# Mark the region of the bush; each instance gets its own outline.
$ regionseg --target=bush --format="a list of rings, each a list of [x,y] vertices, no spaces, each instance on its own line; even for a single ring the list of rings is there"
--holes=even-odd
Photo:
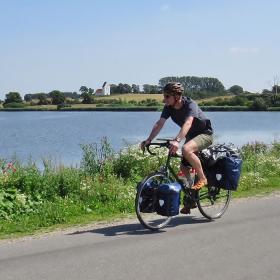
[[[82,144],[81,147],[83,151],[83,156],[81,166],[85,173],[89,175],[99,174],[100,173],[104,170],[106,170],[106,168],[112,161],[114,157],[114,153],[113,150],[106,137],[104,137],[103,139],[102,137],[100,144],[95,143],[91,144]]]
[[[3,106],[5,108],[24,108],[27,106],[23,103],[4,103]]]
[[[259,97],[258,99],[257,97],[249,107],[251,110],[258,111],[266,111],[268,108],[268,106],[263,98]]]
[[[71,105],[70,104],[62,103],[57,105],[57,110],[60,110],[64,108],[71,108]]]
[[[243,93],[243,89],[242,87],[238,85],[235,85],[229,88],[229,92],[236,95],[239,95]]]

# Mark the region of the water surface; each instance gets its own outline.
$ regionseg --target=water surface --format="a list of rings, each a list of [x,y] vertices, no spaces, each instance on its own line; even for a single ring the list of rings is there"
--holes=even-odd
[[[153,124],[160,116],[160,112],[0,112],[0,157],[9,159],[16,155],[21,161],[27,161],[31,156],[34,160],[39,161],[45,157],[50,157],[57,162],[61,162],[68,165],[79,163],[82,155],[80,145],[83,144],[97,142],[104,136],[108,137],[114,149],[118,150],[124,146],[124,141],[134,144],[144,140],[150,132]],[[249,142],[259,141],[269,143],[276,141],[280,141],[280,112],[206,112],[206,115],[211,119],[213,127],[215,131],[216,142],[226,143],[231,142],[238,146],[242,145]],[[178,126],[168,120],[158,137],[175,137],[179,130]]]

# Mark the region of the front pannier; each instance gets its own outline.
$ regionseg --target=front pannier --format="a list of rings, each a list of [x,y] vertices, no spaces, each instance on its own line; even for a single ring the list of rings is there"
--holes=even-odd
[[[180,184],[175,182],[175,183],[164,184],[160,186],[158,190],[157,207],[157,214],[164,216],[174,216],[179,214],[180,200],[180,196],[181,188]]]
[[[153,182],[146,182],[146,183],[142,190],[140,200],[140,212],[145,213],[152,213],[156,211],[157,201],[158,185],[156,184],[152,181]]]

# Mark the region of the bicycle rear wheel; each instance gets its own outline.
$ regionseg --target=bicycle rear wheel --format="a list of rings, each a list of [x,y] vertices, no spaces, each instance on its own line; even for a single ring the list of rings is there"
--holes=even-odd
[[[209,186],[202,188],[198,193],[198,199],[197,203],[199,210],[203,216],[210,220],[219,218],[224,214],[228,207],[231,197],[231,191],[220,188],[218,187]]]
[[[158,230],[166,226],[170,221],[172,217],[166,216],[162,216],[156,213],[156,206],[158,202],[157,199],[157,191],[160,185],[164,183],[169,183],[172,181],[166,175],[160,172],[157,172],[150,175],[143,179],[143,180],[138,186],[137,192],[135,200],[135,210],[138,218],[141,224],[146,228],[152,230]]]

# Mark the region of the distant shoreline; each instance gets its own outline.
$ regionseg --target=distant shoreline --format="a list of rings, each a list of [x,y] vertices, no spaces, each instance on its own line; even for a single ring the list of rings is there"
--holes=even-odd
[[[49,109],[43,108],[32,108],[28,107],[30,108],[0,108],[0,113],[1,111],[6,112],[22,112],[35,111],[40,112],[44,111],[46,112],[51,111],[56,112],[87,111],[96,111],[103,112],[101,111],[110,112],[121,112],[125,111],[130,112],[146,112],[161,111],[163,107],[108,107],[86,108],[74,108],[68,107],[59,109],[47,108]],[[249,107],[243,106],[200,106],[200,108],[204,111],[213,112],[211,111],[218,112],[232,112],[236,111],[253,112],[251,111],[258,112],[279,112],[280,108],[278,107],[273,108],[269,108],[266,110],[251,110],[247,108]]]
[[[145,107],[141,108],[135,107],[119,107],[121,108],[113,107],[105,107],[101,108],[70,108],[54,109],[37,108],[31,109],[33,108],[10,108],[0,109],[0,113],[2,111],[10,111],[14,112],[21,111],[51,111],[55,112],[74,111],[130,111],[135,112],[135,111],[139,112],[144,111],[157,111],[162,110],[156,107]]]

